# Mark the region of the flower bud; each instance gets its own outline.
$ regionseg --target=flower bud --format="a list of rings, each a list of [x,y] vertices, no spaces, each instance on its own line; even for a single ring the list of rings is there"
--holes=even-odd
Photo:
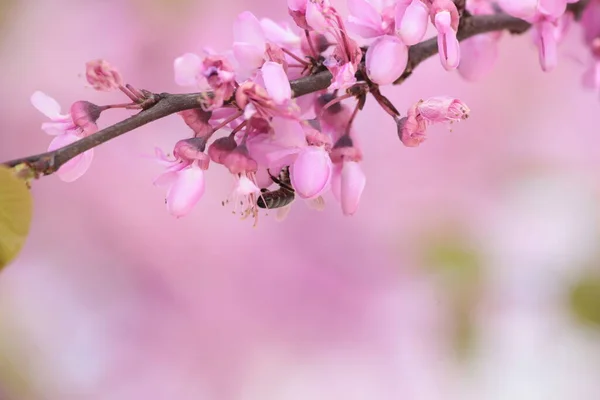
[[[458,99],[447,96],[436,96],[420,102],[417,105],[417,113],[421,115],[426,120],[431,123],[459,121],[468,118],[470,110],[465,103]]]

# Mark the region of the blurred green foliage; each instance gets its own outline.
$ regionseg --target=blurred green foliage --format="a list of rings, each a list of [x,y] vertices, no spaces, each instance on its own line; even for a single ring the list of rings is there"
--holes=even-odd
[[[600,330],[600,272],[593,271],[582,275],[571,287],[569,293],[569,305],[571,310],[577,319],[584,324]]]
[[[444,289],[450,303],[454,326],[453,347],[459,359],[466,359],[474,349],[476,342],[476,326],[473,320],[474,311],[478,302],[481,279],[482,262],[480,256],[472,245],[467,236],[456,230],[454,232],[442,234],[438,233],[432,237],[427,238],[423,241],[424,245],[422,252],[422,265],[428,269]]]
[[[4,267],[14,259],[20,251],[28,235],[31,222],[33,203],[31,194],[25,181],[20,179],[15,176],[15,171],[4,166],[0,166],[0,268]]]

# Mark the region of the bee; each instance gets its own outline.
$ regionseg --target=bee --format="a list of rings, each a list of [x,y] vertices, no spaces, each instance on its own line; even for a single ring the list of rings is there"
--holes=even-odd
[[[295,191],[291,185],[289,170],[288,165],[280,171],[279,178],[275,177],[269,172],[269,174],[274,182],[280,186],[278,190],[270,191],[265,188],[261,189],[261,194],[257,200],[257,207],[265,209],[273,209],[286,207],[294,201],[295,197]]]

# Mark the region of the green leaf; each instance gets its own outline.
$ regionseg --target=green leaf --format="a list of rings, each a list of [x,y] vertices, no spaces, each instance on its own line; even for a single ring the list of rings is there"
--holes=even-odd
[[[23,246],[29,232],[31,221],[33,204],[32,197],[26,182],[16,177],[14,171],[4,166],[0,166],[0,269],[9,264],[18,254]]]

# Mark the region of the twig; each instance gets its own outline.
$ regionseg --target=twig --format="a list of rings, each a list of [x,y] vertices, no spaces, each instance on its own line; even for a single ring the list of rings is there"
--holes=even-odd
[[[22,164],[28,165],[36,175],[50,175],[71,159],[84,152],[121,135],[156,120],[178,112],[199,107],[201,97],[211,95],[208,93],[172,94],[164,93],[156,95],[158,99],[154,105],[122,121],[66,146],[53,151],[21,158],[5,162],[2,164],[12,167]],[[478,34],[494,31],[507,30],[514,34],[522,33],[529,29],[531,25],[525,21],[502,13],[475,16],[463,15],[457,36],[460,41]],[[332,76],[329,71],[323,71],[290,82],[294,98],[326,89],[331,84]],[[410,47],[408,63],[404,73],[396,80],[395,85],[403,82],[422,61],[438,53],[437,39],[433,38]],[[583,0],[578,3],[570,4],[574,12],[580,11],[587,1]]]

